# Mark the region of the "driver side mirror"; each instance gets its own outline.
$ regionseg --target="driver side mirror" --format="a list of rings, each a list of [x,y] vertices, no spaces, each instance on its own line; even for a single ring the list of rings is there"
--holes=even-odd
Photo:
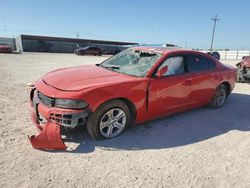
[[[156,74],[156,77],[162,77],[168,70],[168,66],[162,66],[164,67],[159,68]]]

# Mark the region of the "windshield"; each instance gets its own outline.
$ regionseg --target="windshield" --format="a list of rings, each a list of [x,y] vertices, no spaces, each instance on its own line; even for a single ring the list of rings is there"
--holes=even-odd
[[[114,71],[126,74],[140,77],[144,77],[146,75],[149,70],[162,55],[163,54],[153,52],[137,50],[132,49],[128,49],[123,51],[116,55],[103,62],[100,66],[110,69]]]

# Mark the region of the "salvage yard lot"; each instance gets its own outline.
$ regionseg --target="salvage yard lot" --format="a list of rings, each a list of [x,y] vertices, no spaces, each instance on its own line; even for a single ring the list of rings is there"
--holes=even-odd
[[[0,146],[0,187],[125,187],[226,187],[250,187],[250,84],[246,83],[238,84],[222,109],[214,110],[202,108],[175,115],[130,128],[126,133],[114,139],[102,141],[94,141],[84,132],[77,134],[74,143],[70,143],[70,148],[76,148],[75,150],[62,152],[61,151],[47,152],[33,149],[26,136],[37,132],[29,117],[28,105],[29,99],[29,90],[25,87],[26,83],[35,81],[46,72],[56,68],[78,65],[99,63],[109,56],[98,57],[92,56],[78,56],[71,54],[24,53],[22,54],[0,54]],[[234,65],[238,61],[231,61],[230,64]]]

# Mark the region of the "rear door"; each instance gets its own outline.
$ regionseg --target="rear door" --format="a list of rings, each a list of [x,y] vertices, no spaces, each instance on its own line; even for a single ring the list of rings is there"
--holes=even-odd
[[[193,74],[192,75],[192,90],[191,94],[190,99],[192,103],[198,106],[208,104],[211,99],[215,91],[216,85],[218,81],[216,80],[219,79],[215,76],[217,75],[215,71],[216,69],[216,64],[213,59],[208,58],[202,55],[196,54],[191,54],[187,56],[188,64],[188,71]]]

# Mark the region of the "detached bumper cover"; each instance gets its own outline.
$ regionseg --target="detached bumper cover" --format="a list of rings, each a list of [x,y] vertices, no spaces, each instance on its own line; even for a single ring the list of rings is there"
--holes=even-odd
[[[80,124],[84,123],[85,119],[88,115],[88,110],[78,110],[64,109],[52,107],[52,108],[45,105],[38,100],[36,95],[30,99],[32,99],[30,104],[31,118],[38,130],[40,132],[36,135],[29,136],[29,139],[34,149],[53,150],[64,150],[68,148],[64,143],[61,137],[61,125],[69,125],[66,127],[70,127],[75,124],[76,117]],[[73,119],[64,119],[70,117]],[[63,123],[66,121],[67,124]],[[70,123],[67,122],[70,121]]]
[[[60,125],[54,124],[56,123],[49,122],[44,128],[38,135],[33,135],[29,137],[29,139],[34,149],[39,149],[58,150],[65,150],[67,147],[64,143],[61,138],[61,130]]]

